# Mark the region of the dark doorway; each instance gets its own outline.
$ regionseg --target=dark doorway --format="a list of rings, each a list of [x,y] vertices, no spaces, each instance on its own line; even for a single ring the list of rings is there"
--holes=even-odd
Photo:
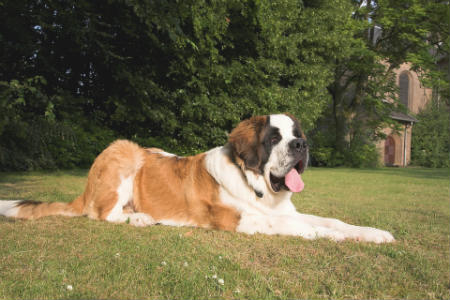
[[[385,142],[384,159],[385,165],[389,166],[393,166],[395,162],[395,142],[392,136],[388,136]]]

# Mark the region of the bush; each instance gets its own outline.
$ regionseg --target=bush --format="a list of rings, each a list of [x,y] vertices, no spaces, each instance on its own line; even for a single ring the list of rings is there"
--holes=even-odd
[[[379,164],[379,154],[374,144],[359,143],[355,143],[350,147],[349,151],[344,154],[345,160],[345,164],[352,167],[364,168],[369,167],[377,167]]]
[[[364,130],[362,127],[358,129],[366,134],[356,131],[357,134],[352,135],[350,140],[346,139],[341,151],[336,149],[335,140],[335,131],[336,129],[331,126],[327,126],[322,123],[323,119],[321,119],[317,128],[310,133],[309,137],[311,160],[312,165],[317,166],[336,167],[340,166],[357,167],[377,167],[379,163],[379,154],[374,143],[374,137],[370,138],[369,130]]]
[[[419,122],[414,125],[413,130],[411,150],[411,158],[412,164],[433,168],[446,167],[450,167],[450,130],[449,107],[442,103],[439,105],[434,100],[426,106],[426,108],[417,115]]]
[[[58,102],[60,97],[49,97],[44,93],[46,82],[44,78],[37,76],[22,81],[14,80],[7,82],[0,82],[0,107],[2,114],[0,121],[0,170],[28,170],[85,167],[89,166],[97,155],[117,136],[113,131],[97,124],[92,120],[87,120],[76,110],[59,115],[58,106],[53,105]],[[74,99],[66,95],[62,100],[68,102]],[[86,98],[80,101],[88,101]]]

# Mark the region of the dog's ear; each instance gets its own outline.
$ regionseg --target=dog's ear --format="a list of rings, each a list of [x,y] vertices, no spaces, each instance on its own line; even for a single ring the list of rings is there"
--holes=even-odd
[[[268,120],[268,116],[257,116],[243,121],[230,133],[228,142],[230,144],[234,154],[236,162],[242,167],[242,163],[246,166],[244,167],[257,173],[261,173],[260,167],[263,148],[262,146],[263,132],[267,125]]]

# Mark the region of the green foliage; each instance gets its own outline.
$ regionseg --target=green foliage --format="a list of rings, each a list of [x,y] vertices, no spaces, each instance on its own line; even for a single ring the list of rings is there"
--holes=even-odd
[[[379,160],[379,154],[374,144],[370,144],[366,142],[362,142],[359,139],[358,142],[353,142],[349,150],[344,156],[346,164],[352,167],[364,167],[362,168],[371,167],[377,167]]]
[[[26,169],[68,167],[88,164],[109,142],[120,137],[131,139],[145,146],[155,146],[180,154],[193,154],[226,142],[228,132],[242,119],[253,115],[288,111],[300,118],[305,131],[312,130],[320,117],[320,128],[332,128],[332,139],[325,144],[326,150],[317,157],[318,162],[333,159],[336,166],[346,161],[346,152],[360,142],[351,138],[366,135],[368,127],[373,130],[364,141],[370,144],[378,137],[377,130],[388,123],[387,112],[390,108],[379,100],[396,93],[392,73],[382,62],[386,61],[396,66],[409,56],[420,66],[426,59],[410,53],[425,55],[422,38],[440,26],[427,20],[429,15],[445,16],[431,4],[424,8],[424,0],[388,0],[370,1],[365,8],[360,1],[287,0],[175,1],[159,0],[95,1],[79,0],[57,1],[19,0],[1,2],[0,50],[0,169]],[[382,25],[387,35],[373,46],[367,38],[372,22]],[[362,161],[357,157],[348,161]]]
[[[52,111],[52,104],[48,97],[42,91],[42,87],[45,83],[45,79],[40,76],[36,76],[20,82],[16,79],[9,82],[0,81],[0,106],[2,113],[2,118],[0,121],[0,164],[3,169],[13,168],[14,169],[32,169],[38,165],[48,165],[49,159],[41,147],[44,138],[50,138],[54,133],[45,126],[40,126],[49,124],[54,118]],[[36,117],[40,114],[41,118]]]
[[[350,36],[347,23],[351,6],[347,1],[298,1],[290,0],[268,1],[164,1],[52,1],[21,0],[2,3],[1,17],[0,38],[2,49],[0,60],[0,80],[3,84],[0,106],[7,110],[0,120],[0,169],[25,169],[67,167],[89,163],[113,138],[122,137],[132,139],[146,146],[155,146],[181,154],[192,154],[226,142],[228,132],[242,119],[252,115],[289,111],[301,119],[306,130],[311,128],[329,100],[326,88],[332,80],[334,59],[341,57]]]
[[[420,121],[414,125],[412,138],[411,153],[411,159],[413,164],[428,167],[437,168],[450,166],[450,110],[448,106],[443,103],[438,104],[432,102],[423,110],[418,114],[417,119]]]
[[[336,167],[339,166],[348,166],[357,168],[376,167],[378,166],[379,158],[379,154],[374,143],[369,142],[369,130],[367,130],[365,136],[351,136],[351,143],[347,143],[344,151],[337,151],[334,145],[334,137],[335,131],[332,129],[322,129],[316,132],[313,132],[311,142],[311,156],[313,165],[318,166]]]
[[[318,121],[317,130],[312,134],[312,139],[317,148],[312,151],[318,165],[334,166],[338,165],[359,166],[376,165],[378,161],[374,145],[383,135],[383,128],[397,126],[389,114],[394,110],[405,110],[397,102],[398,90],[394,70],[401,64],[407,61],[411,62],[415,71],[422,75],[423,82],[429,87],[439,88],[442,93],[448,86],[448,79],[436,68],[436,54],[448,54],[448,4],[441,1],[409,0],[390,0],[362,1],[354,0],[353,19],[347,22],[348,30],[351,35],[347,47],[342,48],[341,57],[335,60],[334,81],[327,87],[332,99],[330,104],[323,112]],[[439,45],[437,53],[429,50],[436,45]],[[375,26],[379,29],[379,37],[375,38]]]
[[[338,158],[336,160],[333,144],[333,139],[330,130],[321,129],[320,131],[312,132],[311,137],[309,140],[310,151],[310,155],[313,165],[318,166],[325,166],[332,167],[343,164]]]
[[[69,95],[63,98],[56,96],[49,98],[44,92],[46,80],[39,76],[22,81],[14,80],[10,82],[0,82],[0,107],[3,113],[0,123],[0,170],[27,170],[65,168],[72,168],[78,166],[87,167],[93,160],[98,153],[114,139],[111,131],[89,123],[78,115],[65,116],[64,120],[58,120],[55,114],[55,104],[62,100],[70,100]]]

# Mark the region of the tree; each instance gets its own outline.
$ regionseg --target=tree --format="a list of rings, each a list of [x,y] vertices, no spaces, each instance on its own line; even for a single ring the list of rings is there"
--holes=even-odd
[[[18,0],[0,2],[2,23],[0,27],[0,106],[8,112],[0,117],[0,169],[19,169],[85,166],[114,138],[123,137],[135,140],[146,146],[155,146],[182,154],[191,154],[226,142],[227,134],[241,119],[251,115],[288,111],[301,118],[305,129],[311,128],[329,100],[329,95],[326,88],[332,80],[334,60],[340,59],[351,35],[347,25],[351,6],[347,0],[332,1],[295,0],[259,1],[244,0],[220,1],[75,1],[71,0],[57,1]],[[40,141],[40,147],[30,141]]]
[[[328,89],[332,97],[331,104],[324,112],[313,139],[316,144],[312,154],[318,157],[318,163],[332,165],[346,164],[354,166],[373,165],[378,162],[374,142],[384,136],[381,131],[385,127],[396,127],[389,116],[390,112],[401,107],[397,102],[397,89],[393,70],[406,61],[412,62],[415,70],[436,80],[436,68],[430,50],[434,44],[429,42],[438,36],[433,33],[436,26],[441,26],[435,19],[439,14],[439,20],[448,24],[448,10],[442,10],[443,3],[439,1],[405,0],[397,1],[387,0],[377,1],[353,1],[353,22],[349,22],[350,30],[354,33],[352,46],[347,49],[347,55],[342,59],[335,61],[334,80]]]

